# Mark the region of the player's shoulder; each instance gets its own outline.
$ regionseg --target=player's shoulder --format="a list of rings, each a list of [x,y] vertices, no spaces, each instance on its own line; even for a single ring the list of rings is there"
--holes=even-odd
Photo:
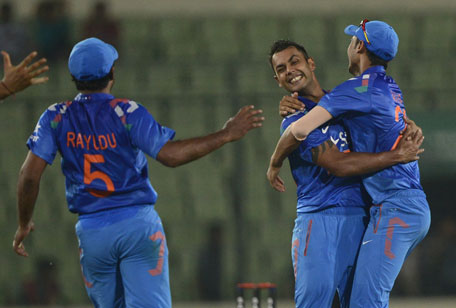
[[[281,124],[281,133],[286,130],[287,127],[292,123],[296,121],[306,114],[307,113],[304,109],[304,111],[298,111],[285,117],[282,121]]]
[[[65,114],[68,109],[72,104],[72,101],[64,101],[56,103],[50,105],[47,109],[46,112],[51,113]]]
[[[113,98],[109,103],[112,109],[113,108],[116,113],[121,113],[130,114],[138,110],[142,110],[146,108],[145,107],[133,100],[125,98]]]
[[[373,75],[369,74],[364,74],[362,75],[350,78],[345,81],[334,88],[329,94],[335,96],[333,95],[338,95],[355,92],[356,93],[362,93],[367,92],[370,82],[369,82]]]

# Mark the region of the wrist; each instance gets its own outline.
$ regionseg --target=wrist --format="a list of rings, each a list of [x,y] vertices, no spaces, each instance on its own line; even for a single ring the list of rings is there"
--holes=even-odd
[[[0,81],[0,82],[1,88],[2,86],[5,91],[6,91],[8,97],[9,96],[16,94],[13,92],[15,91],[13,91],[11,86],[7,85],[7,83],[3,80]]]
[[[391,159],[394,164],[398,164],[403,162],[403,158],[399,150],[397,148],[389,152],[391,156]]]
[[[274,155],[271,158],[270,162],[270,166],[274,168],[281,168],[283,163],[280,159],[275,158]]]
[[[228,129],[229,128],[224,128],[220,130],[219,133],[221,137],[222,142],[225,144],[233,141],[233,139]]]

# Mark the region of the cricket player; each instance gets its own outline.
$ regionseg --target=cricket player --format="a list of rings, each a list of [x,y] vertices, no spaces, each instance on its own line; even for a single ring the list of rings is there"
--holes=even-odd
[[[295,277],[295,299],[296,307],[329,307],[337,289],[342,307],[348,307],[357,255],[368,221],[367,213],[372,201],[363,188],[360,177],[350,176],[376,171],[400,162],[404,163],[416,160],[422,140],[416,134],[414,142],[402,142],[396,150],[379,153],[348,153],[350,149],[349,139],[340,121],[331,121],[310,133],[308,137],[288,157],[293,177],[297,185],[298,205],[292,243],[292,255]],[[321,87],[315,74],[316,65],[303,46],[291,41],[279,40],[274,43],[270,52],[270,62],[278,85],[293,95],[284,96],[280,104],[280,110],[286,111],[289,106],[302,110],[285,117],[280,128],[282,132],[316,106],[319,101],[326,93]]]
[[[229,119],[221,130],[206,136],[174,141],[175,130],[160,125],[144,107],[132,100],[116,98],[110,94],[114,81],[114,63],[119,55],[114,47],[96,38],[89,38],[76,44],[70,53],[68,65],[69,70],[80,93],[72,100],[52,105],[43,113],[27,143],[30,150],[21,169],[18,184],[18,207],[19,225],[14,238],[13,246],[16,253],[22,256],[28,255],[23,244],[25,238],[33,228],[32,216],[39,189],[40,178],[48,164],[52,163],[58,151],[62,157],[62,171],[65,176],[67,202],[70,211],[79,215],[76,230],[79,242],[80,259],[86,290],[95,307],[142,307],[167,308],[171,306],[166,238],[160,218],[154,208],[158,196],[148,178],[147,154],[166,166],[175,167],[202,157],[228,143],[239,139],[252,129],[261,126],[264,119],[252,106],[245,106],[233,117]]]
[[[30,53],[19,65],[15,66],[12,65],[9,54],[2,50],[3,62],[4,76],[0,83],[0,100],[12,95],[23,90],[32,85],[45,83],[48,79],[48,77],[37,77],[50,69],[47,65],[41,66],[46,63],[46,59],[42,58],[32,64],[33,59],[37,56],[37,52]]]
[[[355,77],[343,83],[322,98],[317,106],[300,119],[292,124],[282,135],[271,159],[268,177],[273,186],[281,187],[281,181],[278,175],[283,159],[318,127],[332,118],[341,119],[351,138],[354,151],[375,153],[395,149],[402,136],[401,132],[406,125],[405,109],[401,90],[395,82],[385,71],[389,61],[396,56],[399,39],[393,28],[384,22],[363,20],[359,26],[347,26],[344,33],[353,36],[347,50],[349,62],[349,70]],[[405,259],[426,234],[430,225],[430,211],[420,181],[418,163],[414,161],[407,164],[399,164],[363,176],[361,181],[375,204],[370,210],[370,221],[363,239],[358,258],[350,303],[350,307],[388,307],[390,291]]]

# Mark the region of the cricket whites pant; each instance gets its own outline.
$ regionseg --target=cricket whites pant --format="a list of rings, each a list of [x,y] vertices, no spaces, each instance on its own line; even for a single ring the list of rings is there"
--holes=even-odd
[[[369,224],[364,236],[360,250],[355,273],[350,308],[388,308],[389,296],[395,281],[406,258],[427,233],[430,226],[430,210],[424,193],[420,190],[409,190],[398,193],[392,198],[380,205],[371,207]]]
[[[163,227],[160,218],[152,205],[141,205],[109,210],[86,215],[81,215],[75,229],[79,240],[80,260],[86,290],[95,307],[108,308],[118,308],[122,307],[135,308],[171,308],[168,263],[168,251]]]
[[[335,207],[311,213],[298,213],[293,232],[292,245],[292,256],[295,279],[295,302],[297,308],[330,308],[336,291],[338,292],[342,307],[348,307],[356,260],[361,243],[368,221],[367,208],[357,207]]]

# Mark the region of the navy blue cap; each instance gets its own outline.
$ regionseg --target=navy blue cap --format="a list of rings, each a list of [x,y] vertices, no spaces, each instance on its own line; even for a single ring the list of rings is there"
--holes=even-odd
[[[88,38],[76,44],[71,51],[69,58],[68,65],[70,73],[78,80],[84,81],[100,79],[106,76],[110,71],[114,63],[114,61],[118,59],[118,52],[113,46],[102,41],[96,38]]]
[[[398,36],[392,27],[386,23],[381,21],[367,21],[365,23],[366,37],[361,26],[350,25],[345,28],[344,32],[349,35],[356,36],[360,40],[364,42],[367,49],[382,59],[386,61],[390,61],[396,56],[398,48],[399,40]]]

